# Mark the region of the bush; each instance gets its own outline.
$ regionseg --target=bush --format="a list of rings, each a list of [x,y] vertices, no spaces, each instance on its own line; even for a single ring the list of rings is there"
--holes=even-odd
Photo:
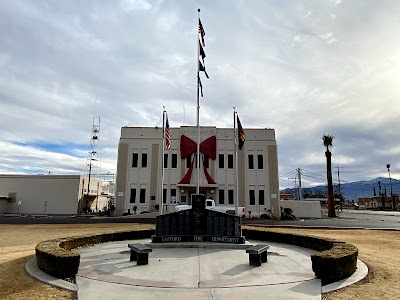
[[[281,220],[294,220],[297,218],[292,214],[293,212],[294,211],[290,208],[282,208],[281,206]]]
[[[281,216],[281,220],[294,220],[297,218],[293,215],[283,214]]]
[[[292,215],[293,211],[293,209],[289,208],[283,208],[283,212],[287,215]]]
[[[272,217],[268,214],[261,214],[260,218],[263,219],[272,219]]]

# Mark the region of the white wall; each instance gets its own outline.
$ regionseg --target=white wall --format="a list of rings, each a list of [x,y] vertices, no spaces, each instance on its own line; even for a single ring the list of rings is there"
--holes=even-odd
[[[7,209],[7,206],[8,202],[7,198],[3,199],[0,198],[0,214],[6,213]]]
[[[16,202],[7,204],[6,213],[17,213],[18,209],[18,202],[21,201],[21,205],[19,209],[19,213],[26,214],[76,214],[78,209],[78,194],[80,182],[80,175],[0,175],[0,195],[7,195],[11,192],[16,192]]]
[[[297,217],[298,218],[321,218],[321,206],[319,201],[309,201],[289,200],[280,200],[280,206],[284,208],[291,208],[293,211],[293,215]]]

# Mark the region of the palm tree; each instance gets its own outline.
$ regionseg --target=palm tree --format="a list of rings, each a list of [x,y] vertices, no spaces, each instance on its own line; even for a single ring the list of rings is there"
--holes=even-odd
[[[333,195],[332,174],[331,169],[331,159],[332,153],[331,155],[330,147],[332,147],[332,142],[334,137],[331,135],[323,135],[322,139],[323,143],[326,148],[325,157],[326,155],[327,165],[327,171],[328,191],[328,217],[336,217],[335,210],[334,200]]]

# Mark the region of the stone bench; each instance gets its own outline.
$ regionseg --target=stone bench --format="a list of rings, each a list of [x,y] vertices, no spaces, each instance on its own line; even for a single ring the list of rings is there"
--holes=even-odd
[[[128,244],[128,246],[131,250],[130,255],[130,261],[137,261],[137,265],[144,265],[148,264],[148,257],[150,252],[152,252],[152,248],[142,244]]]
[[[249,253],[249,264],[253,266],[261,266],[262,263],[267,262],[267,251],[269,248],[269,246],[267,245],[254,245],[256,246],[252,246],[246,249],[246,253]]]

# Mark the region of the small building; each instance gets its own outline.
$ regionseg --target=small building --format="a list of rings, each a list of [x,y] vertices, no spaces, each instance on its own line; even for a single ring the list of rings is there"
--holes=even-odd
[[[86,212],[102,210],[104,206],[107,206],[110,198],[108,195],[102,195],[102,181],[91,177],[90,184],[88,191],[88,177],[77,175],[0,175],[0,213],[40,214],[77,214]]]
[[[280,196],[280,200],[294,200],[292,194],[288,193],[281,193]]]
[[[393,205],[393,201],[391,197],[383,197],[376,196],[372,197],[368,197],[358,198],[358,205],[361,205],[367,207],[365,208],[377,209],[379,208],[392,209]],[[399,206],[397,204],[399,201],[398,197],[396,197],[395,200],[396,205],[395,206],[395,207]],[[382,202],[384,202],[384,206],[383,207]]]

